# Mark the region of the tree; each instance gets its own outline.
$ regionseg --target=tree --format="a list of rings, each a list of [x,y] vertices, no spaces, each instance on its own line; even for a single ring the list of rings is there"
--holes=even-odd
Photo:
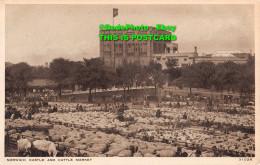
[[[70,61],[70,71],[68,77],[67,77],[65,82],[65,86],[67,86],[74,91],[75,89],[75,85],[82,85],[81,79],[85,76],[82,76],[82,75],[84,72],[84,63],[81,61]]]
[[[148,67],[146,66],[141,66],[138,68],[138,72],[136,76],[136,85],[139,86],[143,87],[147,85],[148,85],[147,82],[149,80]]]
[[[189,87],[190,89],[190,95],[192,92],[192,88],[199,87],[201,83],[200,76],[199,78],[196,71],[197,69],[197,65],[195,64],[190,65],[192,66],[187,66],[182,69],[182,77],[180,79],[181,84],[182,84]]]
[[[148,66],[147,70],[149,77],[149,78],[151,81],[151,82],[155,88],[156,94],[157,96],[157,88],[161,88],[166,83],[167,79],[166,75],[163,73],[161,64],[157,63],[153,61],[151,61]]]
[[[32,67],[32,77],[35,79],[49,79],[50,77],[49,68],[41,66],[37,66],[35,67],[36,66]]]
[[[103,64],[101,72],[101,76],[99,77],[98,84],[97,86],[102,89],[105,90],[109,88],[110,88],[115,85],[116,77],[116,75],[111,68],[109,68],[104,65]]]
[[[83,79],[83,83],[89,90],[89,97],[88,99],[91,103],[92,101],[92,90],[96,88],[100,88],[106,89],[114,84],[114,77],[112,71],[104,65],[103,61],[99,58],[93,58],[91,59],[84,59],[84,65],[85,75]]]
[[[85,80],[84,82],[85,77],[89,76],[87,74],[87,68],[84,63],[83,61],[77,61],[79,62],[75,62],[70,73],[72,78],[73,83],[80,86],[83,86],[85,82]]]
[[[211,89],[213,85],[214,77],[216,70],[215,64],[211,62],[199,62],[201,63],[196,63],[186,67],[182,70],[182,78],[184,85],[186,85],[190,87],[190,94],[191,92],[191,88],[196,87],[209,88]]]
[[[6,81],[8,82],[13,81],[13,83],[9,83],[9,85],[10,85],[17,90],[20,91],[22,90],[24,94],[25,97],[26,95],[26,91],[28,87],[28,82],[32,80],[32,76],[31,74],[32,68],[26,63],[22,62],[11,66],[10,68],[6,70],[7,72]]]
[[[62,88],[68,85],[68,80],[71,70],[72,63],[69,60],[61,58],[55,58],[50,64],[49,71],[50,69],[50,78],[57,83],[59,92],[59,96],[61,99],[62,93]]]
[[[136,63],[130,63],[124,62],[124,64],[120,66],[116,69],[117,81],[117,83],[116,84],[123,87],[124,91],[124,96],[125,94],[126,88],[130,89],[133,85],[134,82],[137,82],[138,78],[140,74],[139,74],[141,67],[141,66]]]
[[[14,91],[16,87],[15,86],[14,80],[12,76],[10,67],[6,67],[5,70],[5,88],[6,94],[8,90],[9,92],[13,93],[13,91]]]
[[[195,73],[196,71],[196,74],[200,80],[198,81],[199,85],[199,87],[206,88],[211,88],[213,86],[214,76],[216,71],[216,67],[214,63],[212,62],[201,62],[196,64],[198,66],[194,67],[196,68]]]
[[[236,89],[237,87],[238,92],[240,92],[240,96],[242,97],[244,92],[245,93],[253,93],[255,89],[255,63],[253,58],[252,58],[245,64],[241,65],[240,70],[238,72],[236,79],[238,80],[236,84]]]
[[[166,74],[168,74],[168,81],[169,85],[173,83],[173,81],[181,76],[181,69],[179,68],[177,68],[177,64],[178,64],[176,59],[168,59],[165,64],[166,64],[167,68],[165,71]]]
[[[230,61],[223,63],[219,63],[216,67],[216,72],[214,77],[214,81],[213,83],[216,89],[222,91],[225,89],[229,91],[232,89],[234,89],[234,91],[237,87],[236,86],[239,80],[237,76],[241,68],[240,68],[241,66],[240,65]]]
[[[167,69],[166,72],[168,75],[169,86],[170,84],[171,86],[174,81],[175,80],[180,77],[181,77],[182,74],[181,69],[182,68],[169,68],[171,69]]]
[[[106,67],[102,61],[98,58],[93,58],[91,59],[84,59],[83,61],[75,62],[73,67],[72,70],[71,75],[73,83],[79,85],[83,87],[83,89],[87,89],[88,87],[89,92],[88,101],[92,103],[93,98],[92,97],[92,90],[97,88],[106,89],[110,87],[114,86],[115,76],[114,72],[110,68]]]

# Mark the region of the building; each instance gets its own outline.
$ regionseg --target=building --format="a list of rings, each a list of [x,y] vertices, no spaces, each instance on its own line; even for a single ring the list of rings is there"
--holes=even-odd
[[[208,54],[204,56],[201,56],[195,59],[195,63],[202,62],[213,62],[214,64],[223,63],[229,61],[231,61],[238,64],[242,64],[247,63],[248,58],[252,55],[249,53],[244,53],[240,51],[216,51],[212,54]]]
[[[33,79],[32,81],[28,82],[28,87],[31,89],[37,89],[41,90],[46,89],[55,89],[57,86],[57,82],[56,84],[53,80],[47,79]]]
[[[251,53],[244,53],[240,51],[216,51],[212,54],[207,54],[203,56],[198,56],[197,47],[194,48],[194,52],[184,53],[180,53],[176,50],[178,50],[178,45],[175,43],[171,43],[166,45],[166,48],[165,53],[161,53],[155,54],[154,55],[153,54],[154,60],[162,65],[162,69],[166,69],[167,68],[166,63],[168,59],[173,59],[177,60],[177,66],[175,67],[181,67],[188,66],[194,63],[205,62],[213,62],[214,64],[223,63],[229,61],[231,61],[238,64],[242,64],[247,63],[248,59],[251,55]]]
[[[129,38],[129,40],[122,40],[120,39],[116,41],[112,40],[106,40],[108,41],[100,40],[100,56],[101,58],[107,66],[115,68],[121,65],[125,62],[136,62],[142,65],[149,65],[150,61],[152,61],[154,57],[152,56],[155,54],[165,53],[166,45],[172,41],[166,40],[160,40],[162,41],[156,40],[132,40]],[[138,30],[140,31],[134,30],[134,31],[130,29],[126,30],[102,30],[100,31],[100,35],[116,35],[120,36],[123,35],[127,35],[130,37],[132,35],[171,35],[171,32],[167,31],[159,31],[154,28],[153,29],[149,28],[149,30]]]
[[[166,69],[167,68],[166,63],[168,59],[175,59],[177,63],[177,66],[175,67],[181,67],[188,66],[194,63],[195,59],[198,57],[197,48],[197,47],[194,48],[194,52],[179,53],[178,50],[178,44],[176,43],[168,43],[166,46],[165,52],[163,53],[155,54],[153,55],[154,59],[154,61],[159,63],[162,65],[162,69]]]
[[[178,62],[176,67],[182,67],[192,65],[193,63],[204,62],[212,62],[216,64],[225,62],[230,61],[241,64],[246,63],[250,53],[244,53],[240,51],[216,51],[212,54],[207,54],[203,56],[198,56],[197,47],[194,47],[194,52],[179,53],[178,48],[178,44],[170,41],[164,40],[159,41],[151,40],[132,40],[129,38],[129,40],[121,40],[120,37],[118,41],[110,40],[100,40],[100,56],[106,66],[115,68],[121,65],[125,62],[129,63],[136,62],[142,65],[149,65],[150,61],[156,61],[162,65],[162,69],[166,69],[166,61],[169,59],[174,59]],[[130,29],[128,30],[101,30],[100,33],[102,35],[118,35],[119,37],[122,35],[127,35],[130,37],[132,35],[171,35],[171,32],[167,31],[159,31],[154,28],[153,29],[149,28],[149,30],[144,30],[134,31]]]

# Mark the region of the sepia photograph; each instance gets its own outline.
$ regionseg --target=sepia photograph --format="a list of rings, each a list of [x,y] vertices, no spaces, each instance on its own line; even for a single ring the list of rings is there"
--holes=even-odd
[[[252,161],[256,156],[256,121],[255,58],[256,54],[255,5],[251,4],[30,4],[5,4],[5,41],[4,78],[4,124],[1,128],[4,133],[4,145],[1,149],[8,161],[26,161],[25,157],[64,157],[79,157],[90,162],[95,157],[223,157],[235,157],[242,161]]]

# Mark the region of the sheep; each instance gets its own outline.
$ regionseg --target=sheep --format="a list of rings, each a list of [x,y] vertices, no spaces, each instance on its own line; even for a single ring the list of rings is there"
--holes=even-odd
[[[79,150],[75,148],[70,148],[69,151],[69,155],[73,157],[75,157],[79,156]]]
[[[153,154],[155,150],[152,148],[148,148],[150,149],[141,149],[140,152],[144,155],[149,154]]]
[[[143,155],[145,156],[143,157],[157,157],[155,155],[148,153],[147,153]]]
[[[27,139],[19,139],[17,142],[18,150],[18,154],[19,156],[23,156],[25,154],[29,154],[29,155],[31,154],[31,150],[30,150],[32,146],[31,142]]]
[[[116,156],[123,150],[121,149],[114,149],[110,150],[108,152],[104,153],[109,156]]]
[[[18,132],[14,129],[12,129],[8,131],[8,134],[14,134]]]
[[[118,155],[118,156],[123,157],[131,157],[132,155],[130,150],[122,150]]]
[[[88,147],[86,145],[78,144],[74,146],[76,147],[75,148],[82,150],[84,150]]]
[[[20,138],[20,134],[18,133],[14,133],[16,134],[11,134],[7,136],[11,139],[15,139],[15,140]]]
[[[122,150],[127,149],[125,147],[121,145],[116,143],[112,143],[109,148],[109,150],[119,149]]]
[[[42,140],[37,140],[32,143],[33,145],[32,144],[33,149],[35,149],[39,151],[46,152],[48,152],[49,156],[53,155],[53,157],[56,157],[57,153],[56,147],[54,143],[50,141]]]
[[[175,153],[175,152],[171,150],[164,150],[160,151],[157,151],[157,154],[161,157],[173,157]]]
[[[102,144],[94,144],[96,145],[92,146],[93,147],[88,149],[88,150],[96,153],[101,153],[105,151],[107,147],[106,145]]]
[[[55,142],[57,142],[61,141],[61,136],[59,135],[52,135],[54,136],[50,136],[51,140]]]
[[[133,157],[143,157],[143,155],[141,153],[137,152],[138,153],[134,153]]]

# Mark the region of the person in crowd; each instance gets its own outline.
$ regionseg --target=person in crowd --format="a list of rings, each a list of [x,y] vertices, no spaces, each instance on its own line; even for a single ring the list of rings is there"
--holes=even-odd
[[[46,101],[42,101],[42,105],[43,107],[47,107],[48,106],[48,102]]]
[[[35,100],[32,105],[32,107],[33,109],[37,107]]]
[[[31,120],[32,118],[32,113],[29,109],[28,114],[28,120]]]
[[[39,108],[42,107],[42,102],[40,100],[37,107]]]
[[[159,108],[156,112],[156,116],[157,118],[161,117],[161,112]]]
[[[177,101],[176,108],[180,109],[178,108],[180,108],[180,103],[181,102]]]
[[[79,111],[79,104],[77,104],[76,107],[76,111]]]
[[[52,109],[54,108],[49,107],[48,112],[48,113],[52,113]]]
[[[233,113],[235,114],[238,113],[237,108],[235,106],[233,109]]]
[[[239,152],[236,152],[235,155],[235,157],[240,157]]]
[[[144,100],[143,104],[146,109],[147,105],[147,104],[145,100]]]
[[[169,104],[169,108],[172,108],[173,106],[171,102]]]
[[[195,154],[196,156],[197,157],[201,157],[201,150],[199,149],[197,149]]]
[[[187,106],[191,105],[189,104],[189,100],[186,100],[186,106]]]
[[[150,106],[150,102],[148,101],[145,103],[147,104],[147,108],[151,107]]]
[[[12,120],[16,119],[15,118],[15,113],[13,113],[10,118]]]
[[[207,117],[205,124],[206,124],[207,130],[209,130],[209,126],[210,128],[209,123],[209,119]]]
[[[178,147],[177,150],[176,154],[175,152],[175,157],[181,157],[182,151],[181,147]]]
[[[188,113],[184,112],[183,119],[187,119],[187,114]]]
[[[81,104],[79,107],[79,111],[82,112],[83,112],[83,108]]]
[[[113,105],[109,104],[109,112],[112,112],[112,106]]]
[[[183,152],[181,155],[181,157],[188,157],[188,153],[187,152]]]
[[[191,121],[190,116],[189,118],[187,114],[187,126],[190,127],[191,125]]]
[[[55,104],[55,106],[53,108],[52,112],[57,112],[58,111],[57,106],[57,104]]]
[[[108,112],[108,107],[106,102],[105,105],[105,112]]]

